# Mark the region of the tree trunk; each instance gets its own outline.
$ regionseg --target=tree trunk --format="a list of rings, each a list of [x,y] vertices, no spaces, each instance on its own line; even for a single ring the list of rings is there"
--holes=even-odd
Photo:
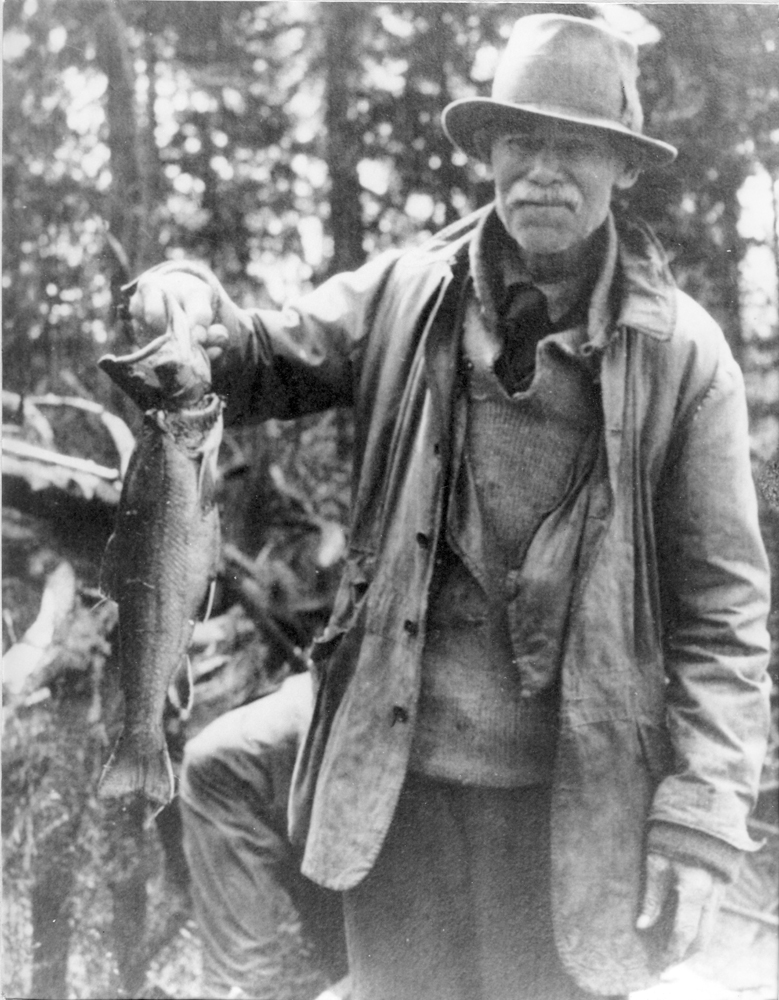
[[[121,984],[120,996],[135,997],[143,987],[145,980],[147,952],[146,941],[147,909],[147,866],[144,860],[144,800],[136,798],[128,805],[117,802],[110,811],[109,881],[113,900],[113,926],[114,950]]]
[[[131,261],[135,274],[159,262],[160,254],[157,228],[155,217],[160,196],[160,163],[155,136],[155,112],[157,63],[156,40],[156,28],[152,5],[145,4],[142,24],[145,35],[143,47],[143,54],[146,65],[147,91],[144,117],[139,126],[140,135],[139,148],[140,183],[139,202],[139,226],[135,245],[132,249]]]
[[[40,796],[40,807],[34,815],[35,837],[35,853],[33,859],[34,880],[31,895],[31,916],[33,949],[31,997],[58,1000],[68,996],[67,979],[68,956],[72,929],[72,905],[77,871],[82,860],[80,843],[94,758],[98,748],[83,736],[88,730],[88,703],[78,697],[60,701],[57,716],[57,755],[46,778],[49,794]]]
[[[362,241],[363,231],[359,181],[357,171],[361,150],[359,126],[350,115],[350,97],[354,92],[354,79],[359,67],[356,55],[357,45],[365,15],[358,4],[332,4],[322,11],[325,42],[325,123],[327,131],[327,161],[331,184],[330,198],[331,226],[334,248],[331,273],[357,268],[366,259]]]
[[[111,287],[126,283],[137,253],[142,186],[141,144],[134,97],[134,73],[131,56],[127,42],[127,29],[117,5],[109,0],[101,0],[97,3],[89,3],[85,9],[92,15],[96,47],[96,63],[107,77],[107,91],[106,112],[112,179],[109,213],[109,230],[116,243],[115,249],[116,264]]]
[[[75,879],[72,847],[78,832],[78,821],[59,828],[58,836],[38,848],[43,847],[46,857],[44,863],[36,864],[35,879],[31,894],[31,917],[33,941],[31,996],[43,1000],[55,1000],[68,996],[67,983],[67,968],[71,931],[70,920],[72,895]]]

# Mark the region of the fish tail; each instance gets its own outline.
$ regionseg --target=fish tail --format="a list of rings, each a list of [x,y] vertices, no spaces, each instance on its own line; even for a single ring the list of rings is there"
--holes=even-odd
[[[175,785],[171,761],[164,739],[159,744],[149,747],[127,738],[122,734],[102,772],[98,787],[98,796],[102,798],[114,798],[132,794],[142,793],[149,799],[166,805],[174,797]]]

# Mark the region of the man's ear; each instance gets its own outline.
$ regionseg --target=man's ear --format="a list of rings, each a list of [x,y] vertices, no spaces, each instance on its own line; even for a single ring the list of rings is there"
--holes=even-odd
[[[491,130],[482,127],[477,129],[474,133],[473,139],[480,160],[489,166],[492,158],[492,148],[494,137]]]
[[[615,180],[615,187],[622,190],[626,190],[632,187],[636,182],[642,169],[633,163],[623,162],[620,171]]]

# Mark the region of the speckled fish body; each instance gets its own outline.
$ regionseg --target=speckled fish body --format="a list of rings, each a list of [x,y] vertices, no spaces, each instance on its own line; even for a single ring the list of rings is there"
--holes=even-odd
[[[222,432],[222,400],[208,394],[197,407],[172,411],[148,410],[124,483],[115,530],[107,548],[103,570],[103,588],[118,603],[120,676],[125,705],[124,728],[103,773],[99,788],[100,796],[111,797],[137,792],[165,804],[174,794],[173,775],[163,729],[163,715],[168,688],[175,673],[184,663],[194,623],[216,570],[220,544],[218,512],[214,497],[217,456]]]
[[[211,362],[192,335],[189,319],[178,301],[154,278],[142,278],[123,288],[117,314],[134,350],[125,355],[106,355],[98,361],[102,370],[145,412],[141,432],[124,481],[116,527],[104,557],[103,588],[118,603],[120,679],[124,698],[124,727],[100,780],[99,795],[109,797],[140,793],[163,805],[174,796],[174,779],[163,728],[163,715],[170,682],[184,663],[194,624],[216,569],[220,546],[218,512],[215,501],[216,466],[222,431],[222,400],[211,392]]]

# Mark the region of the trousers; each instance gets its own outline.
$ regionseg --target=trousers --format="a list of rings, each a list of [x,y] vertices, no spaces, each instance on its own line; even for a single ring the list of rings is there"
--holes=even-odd
[[[261,1000],[277,1000],[271,985],[279,973],[277,928],[279,922],[280,890],[286,892],[296,906],[305,932],[316,950],[324,971],[334,980],[346,972],[341,897],[306,880],[299,872],[300,858],[287,839],[287,803],[296,753],[312,711],[311,681],[306,674],[288,678],[277,691],[219,717],[185,745],[180,784],[180,804],[183,826],[183,843],[190,874],[193,907],[203,950],[203,997],[227,998],[238,991]]]
[[[455,785],[412,774],[405,783],[391,828],[373,869],[357,887],[345,893],[344,906],[353,1000],[584,1000],[593,996],[575,983],[562,967],[554,945],[550,898],[549,827],[550,792],[546,785],[507,789]]]

